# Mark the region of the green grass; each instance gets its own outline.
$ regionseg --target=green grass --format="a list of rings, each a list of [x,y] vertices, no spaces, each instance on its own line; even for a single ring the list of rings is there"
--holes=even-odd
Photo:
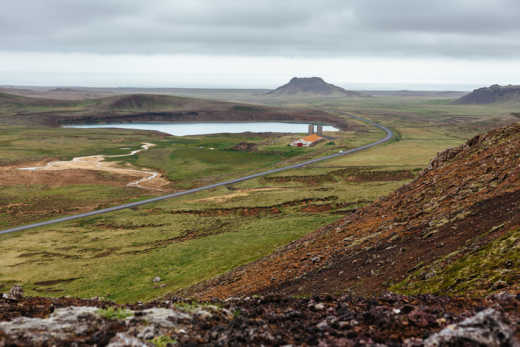
[[[345,213],[391,192],[408,182],[411,178],[386,181],[350,181],[349,177],[359,170],[368,172],[404,170],[416,174],[441,150],[458,145],[477,132],[511,121],[512,106],[454,106],[444,99],[375,97],[368,98],[291,101],[291,106],[312,106],[347,118],[350,112],[372,119],[392,128],[397,135],[391,142],[368,150],[308,167],[276,174],[280,179],[261,178],[135,209],[0,237],[0,287],[6,288],[15,283],[22,284],[29,295],[71,295],[84,297],[101,296],[123,303],[156,298],[189,286],[265,256],[282,246],[339,218]],[[132,157],[113,159],[125,164],[159,170],[171,180],[173,189],[184,189],[303,160],[372,142],[384,136],[383,132],[352,121],[360,127],[335,136],[332,146],[326,142],[309,149],[295,149],[286,145],[299,135],[267,136],[247,134],[181,137],[167,137],[140,131],[101,129],[63,129],[0,127],[0,161],[3,165],[47,159],[68,159],[79,155],[120,154],[136,148],[143,142],[155,143],[156,147]],[[95,208],[133,199],[144,198],[152,193],[127,188],[77,184],[58,187],[28,185],[2,186],[0,192],[0,209],[14,203],[26,207],[18,216],[0,214],[0,225],[10,225],[53,217],[48,212],[36,213],[44,206],[58,207],[57,215],[72,213],[74,208]],[[247,153],[231,150],[239,142],[254,142],[258,152]],[[311,209],[329,205],[331,209],[316,213]],[[272,100],[268,103],[287,106],[284,100]],[[157,275],[163,280],[158,284],[151,281]],[[321,199],[304,204],[303,199]],[[201,215],[188,211],[200,211]]]
[[[217,148],[213,147],[193,148],[193,146],[177,146],[170,148],[162,148],[154,150],[150,153],[145,153],[138,155],[134,162],[137,166],[157,168],[165,172],[169,179],[179,183],[184,181],[188,181],[184,185],[192,184],[193,180],[215,176],[221,176],[230,175],[237,176],[242,172],[269,167],[284,159],[288,156],[299,154],[292,152],[269,153],[267,152],[249,153]]]
[[[342,165],[362,166],[383,165],[389,167],[407,167],[411,168],[418,167],[425,167],[430,160],[434,158],[437,153],[447,148],[456,146],[462,144],[464,139],[437,129],[411,128],[399,127],[399,140],[360,152],[335,160],[334,163]],[[330,165],[328,162],[320,165]]]
[[[177,341],[174,339],[170,337],[166,336],[158,336],[160,337],[156,337],[151,341],[154,346],[157,347],[165,347],[169,345],[172,345],[177,344]]]
[[[451,254],[431,264],[427,264],[416,271],[403,281],[394,285],[391,290],[414,295],[428,293],[447,295],[488,295],[501,289],[498,284],[502,283],[506,286],[513,286],[519,282],[520,278],[520,230],[512,230],[503,237],[488,244],[477,251],[469,252],[464,257],[459,257],[457,253]],[[475,292],[474,288],[488,288],[483,292]]]
[[[123,154],[129,152],[120,148],[130,147],[134,148],[145,142],[155,141],[158,137],[143,131],[138,131],[115,129],[104,129],[100,130],[64,128],[33,128],[9,126],[0,126],[0,165],[10,165],[20,163],[32,162],[47,159],[69,160],[74,157],[101,154]]]
[[[128,210],[37,230],[0,237],[0,251],[3,255],[0,284],[22,283],[26,292],[39,295],[73,295],[85,297],[102,296],[118,302],[133,302],[157,297],[186,287],[268,254],[277,248],[341,217],[332,212],[305,212],[301,203],[285,206],[282,204],[309,198],[332,198],[324,202],[316,201],[312,205],[351,203],[348,208],[363,206],[358,201],[370,201],[399,187],[404,181],[353,183],[346,182],[343,177],[334,176],[334,180],[317,185],[298,182],[286,183],[268,182],[258,179],[236,185],[233,190],[223,187],[207,192],[159,203],[136,210]],[[280,213],[274,214],[264,211],[256,215],[245,216],[242,211],[230,214],[202,216],[190,214],[172,214],[171,211],[197,210],[210,211],[220,208],[252,208],[277,205]],[[304,169],[308,177],[327,172],[327,168]],[[159,287],[151,280],[158,275],[165,287]],[[174,240],[188,233],[195,236],[191,240]],[[273,189],[268,191],[251,191],[247,189],[266,188]],[[49,285],[37,284],[49,280],[57,282]],[[248,194],[235,196],[238,190]],[[210,200],[216,197],[224,201]]]
[[[335,151],[341,147],[352,147],[372,141],[376,136],[362,137],[355,133],[347,132],[337,136],[337,146],[326,146],[322,144],[313,148],[303,149],[286,146],[290,142],[301,135],[269,136],[242,134],[185,137],[161,136],[143,131],[108,129],[73,129],[23,128],[7,127],[0,129],[0,164],[9,165],[25,163],[31,167],[35,161],[56,159],[69,160],[76,156],[83,156],[99,154],[110,155],[125,154],[140,147],[143,142],[151,142],[157,146],[133,156],[105,159],[134,167],[155,169],[160,172],[172,182],[170,189],[180,190],[230,179],[279,166],[296,162]],[[29,185],[22,181],[17,184],[0,184],[0,212],[0,228],[48,219],[60,215],[75,213],[82,210],[106,207],[132,199],[146,198],[158,193],[125,186],[124,182],[115,186],[107,186],[106,182],[122,180],[105,173],[99,173],[100,177],[99,183],[84,184],[80,178],[77,183],[63,186]],[[236,151],[232,148],[243,141],[257,144],[259,151],[251,152]],[[12,169],[12,175],[16,175],[16,170]]]
[[[161,227],[148,226],[135,229],[126,223],[122,229],[117,228],[117,220],[107,228],[99,226],[108,224],[107,217],[96,223],[54,228],[40,233],[29,232],[2,239],[2,246],[4,270],[0,272],[0,282],[15,280],[25,282],[30,277],[34,288],[52,295],[57,289],[72,294],[87,297],[102,293],[104,297],[122,302],[150,299],[159,295],[179,289],[224,272],[228,269],[256,259],[334,219],[336,217],[314,216],[298,216],[254,217],[190,218],[185,216],[167,219],[165,213],[161,218],[161,224],[170,223]],[[167,242],[171,238],[179,235],[184,230],[213,229],[219,234],[181,242]],[[168,287],[155,288],[152,278],[158,275]],[[58,280],[57,284],[51,287],[34,284],[51,279]],[[31,285],[26,283],[25,289],[31,294]],[[60,281],[80,277],[72,282]],[[147,219],[143,216],[132,224]],[[164,245],[158,244],[161,240],[166,241]],[[222,226],[227,230],[222,234]]]
[[[111,320],[123,320],[129,317],[133,316],[133,312],[120,308],[109,307],[105,309],[99,309],[99,310],[95,312],[102,317]]]
[[[0,194],[0,227],[13,226],[80,212],[85,210],[98,209],[120,203],[128,202],[137,198],[142,199],[152,196],[136,188],[131,188],[90,184],[78,184],[61,187],[52,187],[44,185],[18,185],[2,187]]]

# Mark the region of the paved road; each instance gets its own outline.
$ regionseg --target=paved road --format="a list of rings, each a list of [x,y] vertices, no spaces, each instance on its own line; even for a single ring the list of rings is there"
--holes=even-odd
[[[235,179],[183,191],[135,202],[75,215],[68,216],[42,222],[16,227],[0,231],[0,235],[40,227],[92,216],[104,214],[116,211],[135,207],[177,197],[215,188],[222,186],[229,185],[287,170],[299,168],[312,164],[331,159],[343,156],[370,148],[389,141],[393,136],[393,132],[389,129],[379,124],[373,122],[353,115],[348,115],[351,117],[383,130],[386,134],[385,137],[377,141],[366,145],[310,160],[292,165],[261,172]]]

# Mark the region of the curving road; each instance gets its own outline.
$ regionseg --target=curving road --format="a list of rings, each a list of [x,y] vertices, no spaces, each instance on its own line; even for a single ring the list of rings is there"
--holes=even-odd
[[[233,184],[287,170],[299,168],[312,164],[350,154],[370,148],[389,141],[393,136],[393,132],[384,126],[360,117],[349,115],[350,117],[376,127],[386,132],[385,137],[375,142],[355,148],[347,150],[288,166],[265,171],[231,180],[225,181],[184,191],[144,200],[89,212],[63,217],[47,221],[21,226],[0,231],[0,235],[45,226],[92,216],[99,215],[152,203],[215,188],[218,187]]]

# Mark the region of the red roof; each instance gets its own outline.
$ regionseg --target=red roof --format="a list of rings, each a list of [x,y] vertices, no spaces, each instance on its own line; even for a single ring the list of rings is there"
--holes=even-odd
[[[303,138],[302,140],[313,143],[314,142],[316,142],[322,139],[323,138],[315,134],[311,134]]]

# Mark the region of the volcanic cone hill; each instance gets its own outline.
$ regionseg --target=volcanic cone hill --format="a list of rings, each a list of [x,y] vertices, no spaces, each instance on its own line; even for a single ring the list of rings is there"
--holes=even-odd
[[[337,294],[348,292],[364,295],[378,294],[386,290],[415,294],[428,293],[481,296],[498,291],[518,291],[520,287],[520,125],[516,124],[474,137],[465,144],[440,153],[414,181],[367,207],[360,209],[331,225],[322,228],[262,259],[192,288],[189,293],[204,298],[273,293],[294,295]]]
[[[325,82],[322,78],[318,77],[302,78],[295,77],[290,80],[290,82],[268,93],[268,95],[277,96],[296,96],[300,95],[311,96],[313,95],[318,96],[361,96],[361,94],[356,92],[346,90],[340,87]]]
[[[505,86],[495,85],[491,85],[493,86],[476,89],[472,92],[460,98],[455,101],[456,104],[490,104],[495,103],[520,102],[520,86],[511,85]]]

